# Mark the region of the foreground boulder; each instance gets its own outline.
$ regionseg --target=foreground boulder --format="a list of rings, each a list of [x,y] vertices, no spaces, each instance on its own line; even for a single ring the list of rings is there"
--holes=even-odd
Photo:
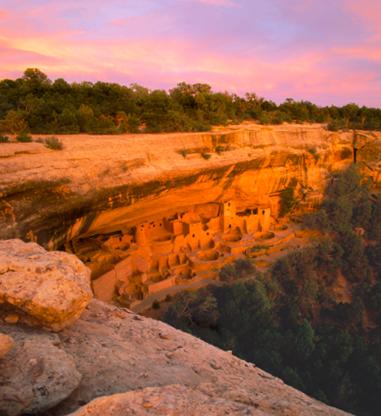
[[[16,346],[0,362],[0,414],[4,416],[14,416],[22,414],[38,414],[56,405],[70,395],[80,382],[81,376],[77,369],[73,358],[64,351],[57,347],[60,339],[54,334],[48,333],[37,336],[30,332],[16,329]]]
[[[90,282],[90,271],[75,256],[62,252],[48,252],[35,243],[26,243],[20,240],[12,240],[0,241],[0,316],[5,322],[14,324],[20,321],[28,324],[42,326],[57,332],[77,320],[92,297]]]

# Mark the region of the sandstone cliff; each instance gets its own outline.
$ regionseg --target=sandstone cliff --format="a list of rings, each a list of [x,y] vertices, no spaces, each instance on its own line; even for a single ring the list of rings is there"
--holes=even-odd
[[[1,199],[0,238],[19,237],[36,241],[52,249],[69,241],[76,241],[99,234],[111,233],[148,218],[160,217],[164,213],[176,212],[180,207],[189,207],[196,203],[234,199],[239,209],[251,204],[269,207],[276,213],[279,193],[293,179],[297,180],[299,188],[306,194],[305,199],[311,203],[321,194],[327,173],[345,166],[353,160],[353,133],[330,133],[319,125],[261,126],[248,124],[209,133],[112,136],[59,136],[65,147],[61,152],[48,150],[40,143],[6,143],[0,145],[0,195]],[[379,181],[380,133],[366,133],[358,139],[357,161],[364,163],[375,181]]]
[[[381,134],[369,132],[330,132],[319,125],[299,125],[263,126],[247,124],[206,133],[109,136],[61,136],[65,150],[58,152],[50,150],[39,143],[5,143],[0,146],[0,238],[18,238],[37,242],[50,249],[64,249],[75,254],[92,270],[93,286],[98,297],[109,301],[117,296],[130,306],[153,293],[165,290],[173,285],[198,285],[200,280],[214,279],[217,270],[253,246],[257,237],[278,222],[280,195],[286,189],[292,187],[300,210],[312,209],[320,200],[331,171],[344,168],[355,160],[376,186],[380,186]],[[224,209],[229,200],[235,207],[229,231]]]
[[[130,307],[137,306],[144,298],[150,305],[154,297],[164,298],[171,287],[197,287],[203,282],[215,279],[219,269],[259,244],[255,241],[277,224],[281,192],[291,187],[300,210],[312,209],[321,200],[326,182],[332,171],[344,168],[355,160],[377,187],[380,183],[381,133],[329,132],[319,125],[285,125],[273,127],[248,124],[207,133],[109,136],[61,136],[65,149],[59,152],[51,151],[39,143],[5,143],[0,146],[0,238],[18,238],[37,242],[50,249],[64,249],[77,255],[92,270],[93,288],[97,297],[109,301],[116,298]]]
[[[7,351],[0,359],[0,414],[14,416],[24,413],[54,416],[65,415],[73,411],[75,416],[90,415],[109,415],[120,416],[128,414],[143,415],[224,415],[345,415],[342,411],[327,406],[286,385],[281,381],[253,365],[163,323],[139,316],[126,309],[121,309],[93,299],[76,322],[56,333],[48,332],[41,328],[1,322],[1,331],[8,336],[0,336],[0,351]],[[21,241],[3,241],[2,250],[8,253],[20,247],[24,253],[17,256],[33,268],[33,259],[26,254],[27,250]],[[44,292],[42,286],[28,289],[28,270],[24,268],[24,283],[17,282],[23,297],[27,300]],[[54,275],[59,279],[64,279],[53,265],[51,269],[40,272],[43,277]],[[57,265],[71,267],[71,257],[64,254]],[[46,262],[51,261],[51,254],[45,253]],[[37,251],[34,244],[28,244],[29,249]],[[8,274],[3,279],[12,280],[12,276]],[[39,251],[39,262],[44,255]],[[0,311],[7,307],[0,304]]]

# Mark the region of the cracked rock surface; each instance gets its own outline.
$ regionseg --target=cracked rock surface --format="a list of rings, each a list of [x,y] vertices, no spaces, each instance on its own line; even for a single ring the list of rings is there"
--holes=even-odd
[[[24,322],[28,324],[41,326],[56,331],[60,330],[75,321],[92,298],[92,294],[90,286],[90,270],[73,255],[62,252],[48,252],[36,243],[26,243],[17,239],[0,241],[0,316],[8,323]]]
[[[121,309],[94,299],[75,323],[56,334],[49,334],[39,329],[6,325],[2,330],[13,337],[17,344],[34,348],[35,354],[24,358],[25,352],[20,348],[5,362],[9,365],[22,359],[21,369],[29,374],[28,365],[33,366],[42,354],[57,364],[59,372],[64,361],[70,370],[62,373],[68,378],[70,371],[74,381],[66,391],[67,397],[51,410],[39,412],[44,415],[55,416],[67,415],[73,412],[76,416],[89,415],[111,415],[120,416],[128,414],[143,415],[220,415],[224,414],[271,415],[345,415],[342,411],[327,406],[284,384],[281,380],[238,358],[198,339],[173,328],[164,323],[136,315],[125,309]],[[52,407],[50,402],[39,409]],[[4,409],[0,403],[0,413]],[[4,385],[4,377],[0,384]],[[27,383],[33,384],[30,379]]]

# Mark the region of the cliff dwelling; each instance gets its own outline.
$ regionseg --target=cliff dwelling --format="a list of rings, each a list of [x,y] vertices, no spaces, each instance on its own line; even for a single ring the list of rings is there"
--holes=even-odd
[[[225,265],[231,263],[253,246],[255,240],[269,230],[271,223],[271,213],[269,208],[248,208],[242,211],[237,211],[234,201],[199,204],[170,216],[140,223],[110,236],[102,235],[89,240],[77,240],[74,244],[77,255],[86,260],[88,265],[93,271],[93,287],[96,297],[106,301],[112,301],[114,297],[123,297],[124,301],[132,306],[148,296],[178,285],[186,286],[207,279],[212,280],[217,278],[219,270]],[[109,270],[105,273],[101,273],[107,265]]]

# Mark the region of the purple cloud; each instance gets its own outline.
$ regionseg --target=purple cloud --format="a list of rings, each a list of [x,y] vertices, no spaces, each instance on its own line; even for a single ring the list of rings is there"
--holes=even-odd
[[[75,0],[58,1],[50,0],[3,0],[0,11],[1,26],[0,31],[0,76],[19,73],[28,66],[38,66],[52,77],[64,77],[70,80],[101,79],[125,83],[138,82],[153,88],[167,88],[180,81],[209,83],[216,89],[238,92],[253,91],[277,101],[290,97],[310,100],[322,104],[353,102],[381,107],[381,82],[380,78],[381,52],[381,3],[377,0],[365,0],[361,4],[354,0],[332,0],[327,8],[318,0],[165,0],[159,2],[152,0],[86,0],[79,2]]]

